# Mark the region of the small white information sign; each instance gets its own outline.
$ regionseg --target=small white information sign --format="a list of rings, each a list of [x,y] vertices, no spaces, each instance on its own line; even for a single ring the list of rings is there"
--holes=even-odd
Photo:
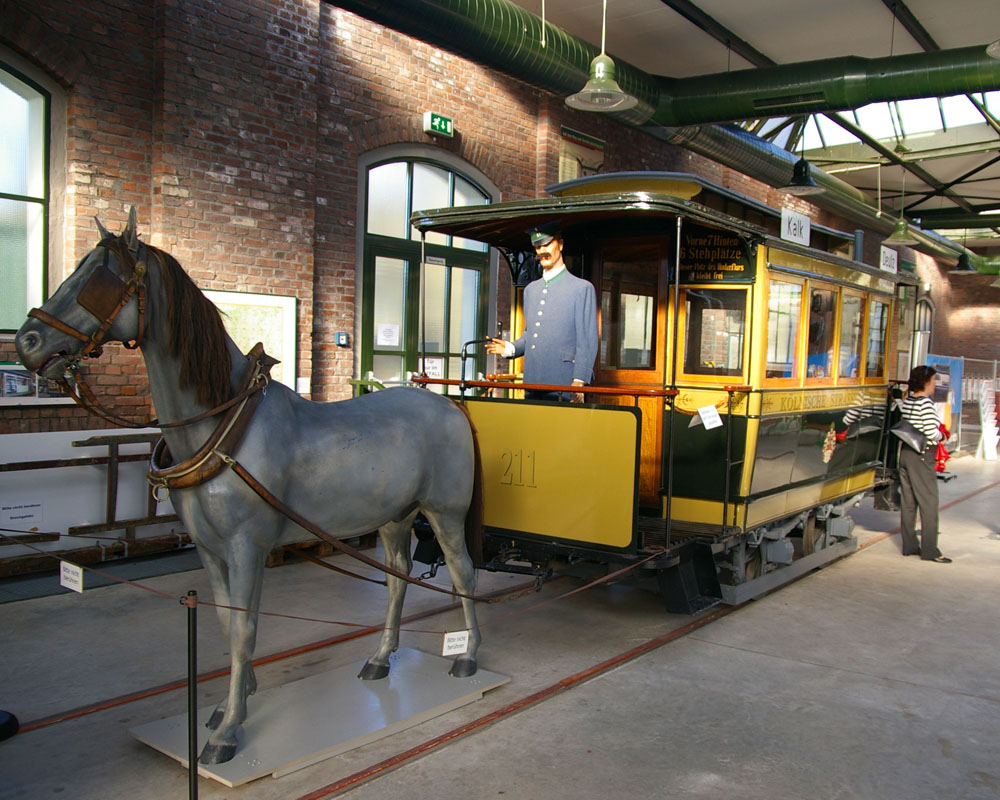
[[[810,245],[811,221],[808,216],[783,208],[781,219],[781,238],[785,240],[795,242],[806,246]]]
[[[377,325],[376,336],[376,347],[398,347],[400,343],[400,325],[392,323],[385,323]]]
[[[79,593],[83,593],[83,570],[81,567],[62,561],[60,569],[60,585],[66,588]]]
[[[444,359],[439,357],[429,357],[420,361],[424,373],[428,378],[437,379],[444,379]]]
[[[21,499],[13,502],[5,502],[0,505],[0,523],[7,525],[15,525],[19,527],[36,527],[43,524],[43,503],[32,499],[26,500]]]
[[[698,409],[698,415],[707,430],[722,426],[723,422],[717,408],[713,405],[704,407]]]
[[[885,271],[895,274],[898,272],[898,251],[883,245],[880,249],[880,268]]]
[[[446,632],[444,638],[442,656],[446,656],[462,655],[468,651],[469,639],[469,630],[454,632]]]

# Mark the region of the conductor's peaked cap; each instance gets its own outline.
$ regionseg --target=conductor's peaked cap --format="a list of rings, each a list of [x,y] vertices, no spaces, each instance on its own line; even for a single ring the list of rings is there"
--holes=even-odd
[[[559,235],[561,230],[559,220],[552,220],[532,227],[527,232],[533,247],[537,247],[546,245]]]

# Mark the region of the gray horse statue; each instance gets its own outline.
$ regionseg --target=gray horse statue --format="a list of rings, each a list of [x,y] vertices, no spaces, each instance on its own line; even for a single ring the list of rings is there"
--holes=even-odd
[[[469,636],[468,651],[454,660],[450,673],[461,678],[475,674],[480,640],[473,599],[477,576],[466,545],[466,526],[476,524],[474,494],[481,476],[472,426],[460,406],[424,388],[393,388],[342,402],[322,403],[307,401],[283,385],[266,381],[267,357],[243,355],[225,331],[219,312],[170,255],[138,240],[134,207],[122,234],[114,237],[97,222],[102,238],[41,309],[33,309],[16,336],[17,353],[27,368],[55,381],[76,370],[81,357],[96,357],[107,340],[141,348],[163,437],[151,475],[160,497],[167,491],[207,570],[218,606],[219,620],[232,653],[229,696],[216,708],[207,726],[214,729],[199,758],[202,764],[222,763],[235,757],[239,729],[247,715],[247,697],[257,689],[252,663],[265,558],[274,547],[311,538],[300,524],[304,519],[341,540],[378,529],[385,553],[389,602],[385,626],[377,647],[358,676],[369,681],[388,675],[390,654],[398,647],[402,604],[411,563],[410,534],[415,515],[422,513],[434,530],[462,604]],[[239,465],[294,514],[282,514],[235,471]]]

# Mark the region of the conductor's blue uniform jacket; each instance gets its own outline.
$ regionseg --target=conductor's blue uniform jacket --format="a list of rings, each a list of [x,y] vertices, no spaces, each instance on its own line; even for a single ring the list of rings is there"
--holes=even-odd
[[[529,284],[524,291],[523,305],[526,331],[514,343],[514,357],[524,357],[523,380],[529,384],[570,385],[575,378],[589,384],[593,381],[593,368],[598,346],[595,292],[592,283],[574,276],[565,268],[548,282],[542,277]]]

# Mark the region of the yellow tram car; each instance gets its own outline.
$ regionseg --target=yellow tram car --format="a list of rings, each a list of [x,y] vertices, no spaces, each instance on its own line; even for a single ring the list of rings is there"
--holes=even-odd
[[[464,380],[458,388],[477,428],[484,469],[485,527],[481,567],[539,573],[567,563],[638,564],[636,574],[657,578],[669,611],[694,612],[717,602],[739,603],[856,549],[848,509],[876,487],[888,445],[885,425],[891,371],[908,368],[914,280],[852,259],[859,236],[812,225],[811,248],[780,238],[779,213],[698,177],[673,173],[624,173],[594,176],[552,187],[553,198],[414,213],[411,221],[422,232],[437,231],[489,243],[504,254],[516,289],[509,329],[515,334],[524,327],[519,315],[520,290],[534,275],[525,230],[547,220],[560,220],[567,266],[597,287],[600,341],[594,382],[583,405],[521,401],[518,384]]]

